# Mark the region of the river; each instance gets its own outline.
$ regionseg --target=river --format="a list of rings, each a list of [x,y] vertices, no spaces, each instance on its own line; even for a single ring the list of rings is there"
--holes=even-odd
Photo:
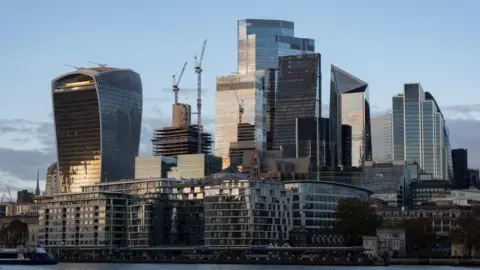
[[[199,265],[163,264],[89,264],[67,263],[61,263],[54,266],[13,266],[1,265],[0,270],[312,270],[316,269],[321,270],[353,270],[362,269],[366,270],[370,269],[381,270],[447,270],[461,269],[464,270],[475,268],[461,267],[439,266],[409,266],[369,267],[351,267],[338,266],[334,267],[324,266],[275,266],[267,265],[263,266],[257,265],[209,265],[205,264]]]

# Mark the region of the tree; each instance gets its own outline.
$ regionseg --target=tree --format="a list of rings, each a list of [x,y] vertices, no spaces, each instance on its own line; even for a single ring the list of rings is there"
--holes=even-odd
[[[17,219],[13,220],[7,225],[2,224],[0,228],[0,237],[6,246],[15,247],[22,245],[25,245],[28,241],[29,232],[28,228],[28,224],[20,220]]]
[[[431,223],[428,219],[421,217],[420,218],[408,219],[404,221],[405,234],[406,238],[406,247],[409,252],[415,251],[419,252],[424,248],[428,248],[429,245],[434,243],[436,239],[436,236]]]
[[[471,213],[467,214],[467,215],[459,217],[456,222],[457,227],[450,231],[450,236],[453,243],[459,244],[463,244],[466,252],[469,256],[472,254],[472,249],[476,246],[480,246],[480,222],[479,218],[475,215]]]
[[[362,245],[362,236],[375,236],[378,228],[381,222],[381,220],[375,212],[368,202],[363,201],[358,198],[346,198],[340,200],[337,205],[336,220],[334,228],[334,232],[338,235],[340,235],[344,238],[345,244],[350,246],[357,245]]]

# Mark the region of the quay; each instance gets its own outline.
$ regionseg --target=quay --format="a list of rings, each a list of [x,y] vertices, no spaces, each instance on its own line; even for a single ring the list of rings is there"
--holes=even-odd
[[[197,264],[244,264],[257,265],[261,264],[270,265],[338,265],[345,266],[376,265],[375,261],[363,253],[363,247],[281,247],[263,246],[241,247],[237,246],[225,247],[198,246],[200,247],[163,247],[141,248],[120,248],[116,249],[94,248],[88,248],[50,249],[51,252],[57,256],[61,262],[90,263],[152,263]]]

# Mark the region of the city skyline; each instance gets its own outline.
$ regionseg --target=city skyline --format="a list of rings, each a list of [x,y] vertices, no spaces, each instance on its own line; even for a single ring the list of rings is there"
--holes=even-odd
[[[54,161],[47,158],[51,150],[51,142],[48,137],[51,137],[52,128],[50,123],[51,119],[47,118],[51,111],[45,110],[40,109],[36,110],[35,115],[31,114],[29,115],[25,114],[27,110],[14,115],[11,113],[18,111],[11,107],[11,111],[3,114],[6,120],[2,122],[5,125],[4,132],[3,144],[5,148],[13,145],[6,145],[7,143],[13,141],[7,137],[12,134],[7,133],[7,131],[14,129],[17,139],[17,144],[16,149],[20,148],[24,146],[23,152],[20,154],[24,154],[24,152],[28,152],[28,147],[32,148],[36,148],[41,147],[42,149],[45,147],[50,147],[43,153],[35,153],[37,160],[30,163],[27,163],[27,167],[29,167],[31,172],[31,180],[34,180],[36,168],[39,167],[44,171],[49,164]],[[338,63],[332,63],[343,67],[347,70],[357,75],[361,78],[369,82],[371,91],[377,95],[386,95],[381,92],[385,92],[384,89],[380,89],[374,86],[376,79],[370,79],[371,77],[363,75],[364,71],[358,68],[352,67],[352,64],[348,64],[344,65],[341,60],[336,61],[330,60],[335,57],[328,53],[328,52],[321,49],[316,50],[323,55],[325,55],[328,60],[324,65],[330,65],[333,61]],[[443,110],[448,112],[448,106],[453,107],[457,112],[465,112],[467,111],[464,107],[455,105],[460,103],[450,103],[450,104],[443,102],[446,100],[443,96],[441,89],[435,89],[435,83],[430,83],[428,80],[428,76],[423,76],[420,72],[417,75],[424,86],[436,96],[439,100],[440,106]],[[151,135],[148,134],[148,129],[152,127],[152,124],[148,124],[150,121],[159,124],[154,124],[154,126],[161,126],[160,122],[162,121],[162,117],[166,117],[168,119],[168,115],[159,116],[158,111],[155,111],[155,106],[150,105],[143,111],[146,112],[146,116],[144,119],[143,137],[144,147],[149,144],[149,140],[151,139]],[[63,62],[78,61],[73,57],[64,56],[61,58],[57,58],[54,65],[50,63],[48,69],[50,74],[52,70],[61,71],[56,73],[58,74],[65,73],[66,70],[61,66],[65,63]],[[148,88],[150,95],[146,95],[145,103],[153,103],[151,97],[155,96],[160,97],[168,94],[161,93],[158,89],[163,86],[156,83],[155,85],[151,84]],[[207,76],[207,71],[205,74],[207,78],[207,88],[209,89],[213,89],[211,81],[215,76],[219,76],[223,74],[228,74],[228,72],[233,70],[233,68],[230,70],[226,70],[222,73],[214,73],[212,69],[208,70],[209,66],[207,65],[205,69],[209,72]],[[152,78],[157,78],[160,76],[152,71],[148,72],[142,72],[142,70],[135,68],[141,66],[138,62],[133,62],[132,66],[143,78],[147,78],[147,80],[152,80]],[[402,82],[397,82],[399,83],[389,85],[389,88],[396,89],[389,92],[387,92],[391,99],[392,94],[398,91],[401,87]],[[9,72],[8,71],[2,74],[13,74],[1,78],[7,88],[9,85],[10,77],[16,77],[15,73]],[[218,57],[208,52],[209,48],[207,48],[206,62],[214,62],[214,58],[218,58]],[[305,24],[301,22],[302,20],[293,18],[290,20],[296,23],[298,29],[304,28]],[[38,142],[34,142],[34,140],[24,134],[26,130],[26,132],[31,132],[33,128],[33,135],[36,140],[43,140],[42,145]],[[42,83],[39,83],[39,77],[34,77],[39,75],[32,76],[32,73],[28,72],[25,75],[33,81],[37,81],[37,84],[42,85]],[[235,20],[231,19],[229,23],[226,23],[231,30],[229,31],[235,32]],[[29,174],[25,173],[28,172],[23,170],[19,174],[17,171],[17,179],[19,175],[20,177],[26,180]],[[38,98],[39,101],[44,100],[45,93],[46,87],[41,87],[45,91],[36,90],[42,98]],[[161,77],[166,77],[165,82],[163,85],[167,86],[168,74],[172,73],[177,69],[173,68],[170,73],[163,75],[162,73]],[[302,31],[301,36],[310,36],[308,32],[312,31],[307,28]],[[40,81],[43,81],[43,84],[48,84],[47,82],[54,76],[45,77]],[[475,145],[462,145],[455,145],[452,147],[459,147],[470,148]],[[320,39],[321,35],[319,37],[317,32],[317,34],[313,34],[312,38],[322,40],[329,40],[324,38]],[[37,161],[41,159],[45,159],[44,162],[46,164],[43,168]],[[191,82],[195,76],[191,75],[190,82],[186,81],[186,86],[191,85],[195,85]],[[21,118],[27,119],[23,121],[19,120],[15,121],[6,121],[9,119],[16,119]],[[235,62],[235,55],[229,57],[229,62]],[[328,87],[325,87],[325,83],[323,86],[323,95],[325,95],[327,91]],[[79,62],[85,63],[89,60],[93,60],[88,58],[84,58]],[[17,124],[22,123],[23,130],[17,127],[14,127],[14,125],[19,125]],[[196,47],[192,50],[193,54],[196,50],[197,45],[193,44],[192,47]],[[174,61],[168,61],[170,65],[175,66]],[[462,121],[452,121],[454,126],[456,122],[457,123],[461,124]],[[149,153],[150,151],[142,149],[142,153]],[[373,105],[377,104],[381,104],[383,102],[373,102],[372,101]],[[158,100],[156,105],[160,108],[161,104]],[[210,97],[212,97],[207,95],[206,100],[210,99],[210,103],[212,101]],[[189,40],[192,39],[190,42],[195,43],[194,38],[189,38]],[[282,16],[279,14],[276,18],[282,19]],[[178,58],[178,65],[180,65],[182,61]],[[20,139],[24,139],[24,143],[19,143]],[[193,104],[193,98],[191,101],[189,98],[188,102]],[[11,60],[7,56],[7,64]],[[19,160],[26,157],[22,156],[19,156]],[[264,17],[262,16],[247,16],[250,17]],[[362,64],[366,66],[371,66],[367,63]],[[458,128],[451,128],[451,130],[458,130]],[[207,111],[207,117],[210,116],[210,120],[212,115],[209,115]],[[470,154],[475,154],[475,151],[471,151]],[[46,106],[48,107],[51,105],[47,102]],[[128,63],[120,65],[122,66],[128,65]],[[208,130],[212,130],[211,124]],[[233,42],[236,40],[230,40],[228,42]],[[114,63],[108,63],[114,65],[119,65]],[[402,79],[408,81],[413,78],[408,79]],[[467,143],[468,140],[461,140]],[[343,53],[340,49],[338,53]],[[422,77],[427,77],[424,81]],[[7,170],[9,168],[3,168],[3,170]],[[200,44],[201,39],[197,40]],[[231,48],[227,51],[233,51]],[[452,97],[453,100],[458,97]],[[207,119],[203,121],[208,123]],[[7,165],[8,164],[9,160],[6,160]],[[124,60],[119,61],[126,61],[128,57]],[[210,90],[209,93],[215,92]],[[44,175],[45,174],[41,174],[43,179]],[[234,19],[242,19],[241,17]],[[91,57],[95,57],[95,55],[91,55]],[[15,38],[15,35],[10,37]],[[37,100],[34,95],[34,100]],[[207,58],[211,56],[210,60]],[[383,107],[383,109],[389,109],[387,108]],[[425,72],[429,72],[426,69]],[[156,120],[155,117],[159,117]],[[447,126],[449,123],[447,120]],[[476,143],[473,140],[472,143]],[[15,152],[19,154],[19,151]],[[327,71],[328,69],[323,68]],[[406,76],[405,74],[401,76]],[[327,79],[323,81],[328,81]],[[474,121],[473,119],[469,121]],[[30,126],[30,124],[35,126]],[[16,150],[14,148],[12,151]],[[38,74],[42,74],[41,72]],[[465,102],[468,100],[467,98]],[[453,109],[449,109],[452,111]],[[473,109],[469,109],[472,111]],[[44,116],[42,117],[42,113]],[[5,107],[9,108],[8,106]],[[449,114],[453,115],[452,113]],[[146,126],[149,125],[150,127]],[[182,53],[185,54],[185,52]],[[231,53],[228,54],[231,55]],[[38,87],[35,88],[38,89]],[[183,95],[183,93],[180,94]],[[170,100],[170,98],[167,99]],[[468,120],[463,120],[464,121]]]

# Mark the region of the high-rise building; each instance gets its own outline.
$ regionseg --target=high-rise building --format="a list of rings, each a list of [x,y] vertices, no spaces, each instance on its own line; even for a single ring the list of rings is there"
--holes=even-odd
[[[424,91],[420,83],[405,83],[403,93],[393,97],[392,103],[393,135],[393,155],[394,159],[399,161],[404,160],[410,163],[417,163],[422,171],[432,175],[433,179],[440,180],[453,180],[453,175],[452,160],[449,139],[449,131],[445,124],[444,118],[439,106],[431,94]]]
[[[371,119],[371,123],[372,151],[373,161],[380,163],[388,163],[394,161],[392,156],[393,152],[392,146],[393,148],[392,137],[393,139],[392,128],[392,114],[388,113],[388,114],[378,116]]]
[[[274,149],[274,136],[275,118],[276,102],[276,98],[278,86],[278,69],[268,69],[265,74],[264,83],[264,90],[266,97],[266,116],[267,138],[267,150],[270,151]]]
[[[331,70],[330,97],[330,122],[331,158],[333,166],[349,166],[343,163],[343,154],[350,152],[351,156],[351,167],[362,167],[365,161],[372,161],[371,133],[370,118],[370,109],[368,93],[368,84],[343,70],[337,67],[332,65]],[[342,142],[345,138],[342,134],[342,125],[350,126],[351,130],[351,147],[346,153],[342,146]]]
[[[329,154],[329,118],[319,118],[319,122],[317,126],[317,117],[310,117],[308,118],[297,118],[296,121],[295,146],[295,158],[310,157],[311,168],[317,168],[317,161],[319,164],[320,168],[324,168],[330,165]],[[319,154],[317,157],[317,138],[319,142]],[[317,127],[320,132],[318,139],[317,137]]]
[[[320,76],[321,72],[321,58],[320,54],[301,54],[303,55],[283,56],[279,58],[278,81],[278,86],[275,104],[274,143],[274,148],[278,150],[281,146],[284,149],[295,148],[296,140],[296,118],[314,118],[319,117],[320,108],[317,105],[321,104],[321,80]],[[293,158],[294,153],[290,154],[284,152],[284,154]]]
[[[254,141],[248,144],[253,144],[256,150],[262,151],[266,149],[266,100],[264,91],[263,91],[265,71],[256,71],[258,72],[242,75],[236,75],[224,77],[217,77],[215,125],[215,136],[216,140],[215,147],[215,155],[221,157],[223,161],[223,168],[230,166],[231,162],[229,157],[231,142],[238,142],[238,133],[239,124],[249,124],[254,126]]]
[[[468,153],[467,149],[452,149],[451,153],[452,157],[453,168],[454,178],[452,187],[455,189],[465,189],[469,188],[470,184],[471,184],[468,177]]]
[[[479,169],[468,169],[467,176],[470,185],[475,187],[478,188],[480,184],[480,173]]]
[[[153,156],[177,157],[178,155],[197,154],[198,150],[199,138],[198,125],[191,125],[191,106],[187,104],[181,104],[177,103],[172,105],[172,125],[168,127],[162,127],[153,131],[152,148]],[[202,143],[202,153],[207,154],[211,152],[212,139],[210,133],[203,132],[201,133]]]
[[[80,192],[83,185],[90,185],[102,182],[133,178],[134,174],[134,163],[139,149],[142,113],[142,84],[139,74],[129,69],[121,69],[102,66],[94,68],[79,68],[75,71],[57,77],[52,82],[53,113],[54,117],[58,162],[57,166],[61,179],[60,192]]]
[[[294,37],[294,23],[289,21],[277,20],[251,19],[246,19],[237,21],[238,41],[238,74],[246,74],[254,72],[258,70],[265,70],[278,67],[278,56],[302,54],[303,53],[313,53],[315,50],[315,43],[313,39]]]

